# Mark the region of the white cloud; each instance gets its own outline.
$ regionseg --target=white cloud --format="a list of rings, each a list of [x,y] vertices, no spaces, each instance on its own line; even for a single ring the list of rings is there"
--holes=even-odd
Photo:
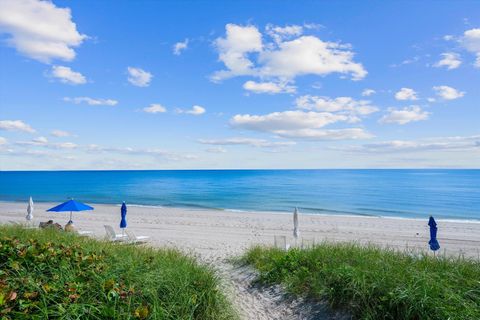
[[[76,54],[73,48],[79,46],[84,40],[86,36],[78,32],[76,25],[72,20],[71,12],[69,8],[60,8],[50,1],[26,0],[2,0],[0,3],[0,33],[8,34],[7,43],[22,54],[28,57],[48,64],[52,59],[59,59],[68,61],[74,60]]]
[[[350,146],[346,148],[333,148],[336,149],[346,151],[375,153],[382,152],[388,153],[403,152],[441,151],[456,150],[467,150],[480,149],[480,135],[476,135],[472,136],[463,136],[445,137],[422,139],[417,141],[401,140],[386,141],[358,146]]]
[[[153,76],[151,73],[139,68],[129,67],[127,69],[128,77],[128,81],[133,85],[140,87],[145,87],[149,86]]]
[[[396,123],[402,125],[412,122],[420,121],[428,119],[430,113],[422,110],[419,106],[409,106],[411,107],[406,107],[402,109],[388,108],[388,114],[383,116],[380,120],[381,123]]]
[[[256,82],[250,80],[244,83],[243,88],[248,91],[259,94],[264,93],[270,94],[285,93],[295,93],[297,87],[285,84],[287,83],[264,82]]]
[[[71,102],[75,104],[78,104],[85,103],[89,105],[96,106],[114,106],[118,104],[118,100],[108,99],[102,99],[86,97],[76,97],[72,98],[68,97],[64,97],[63,100],[67,102]]]
[[[454,100],[460,98],[464,96],[465,92],[458,91],[457,89],[448,86],[442,85],[444,86],[434,86],[433,88],[438,96],[445,100]]]
[[[233,138],[223,139],[214,139],[210,140],[206,139],[201,139],[197,141],[202,144],[217,145],[225,146],[226,145],[247,145],[255,147],[262,147],[266,148],[273,147],[282,147],[286,146],[295,145],[296,143],[291,141],[287,141],[273,142],[262,139],[236,137]]]
[[[21,131],[29,133],[34,133],[35,131],[31,126],[27,124],[20,120],[0,120],[0,130],[13,131]]]
[[[365,100],[356,100],[350,97],[341,97],[333,98],[318,96],[305,95],[297,98],[295,103],[298,108],[309,110],[325,111],[332,112],[347,111],[356,113],[362,115],[366,115],[378,111],[378,108],[372,105],[371,101]]]
[[[333,42],[325,42],[314,36],[302,36],[293,40],[280,43],[276,49],[262,51],[259,57],[259,61],[262,66],[261,71],[261,75],[286,79],[293,79],[298,76],[311,74],[322,76],[332,73],[350,74],[353,80],[358,80],[362,79],[366,76],[367,72],[361,64],[353,62],[354,53],[349,50],[349,46]]]
[[[200,106],[196,105],[195,105],[190,109],[186,110],[180,109],[176,109],[176,113],[183,113],[188,114],[195,115],[195,116],[204,114],[206,111],[206,109]]]
[[[69,132],[60,130],[54,130],[49,133],[53,136],[58,137],[69,137],[72,135]]]
[[[6,138],[2,137],[0,137],[0,145],[4,145],[8,143],[6,142],[8,142]]]
[[[477,29],[472,29],[465,31],[463,36],[460,41],[464,48],[470,52],[475,53],[476,57],[475,67],[480,68],[480,28],[475,28]]]
[[[81,73],[73,71],[70,67],[60,66],[52,66],[51,76],[58,79],[63,83],[71,84],[76,85],[80,84],[84,84],[88,81],[86,79]]]
[[[180,55],[182,52],[188,48],[189,39],[187,38],[182,42],[178,42],[174,44],[173,49],[173,54],[178,55]]]
[[[319,128],[340,121],[346,121],[348,117],[344,115],[339,115],[326,112],[306,112],[297,110],[299,111],[292,111],[276,112],[264,115],[236,114],[230,121],[231,125],[237,128],[265,132],[271,132],[275,133],[279,131],[284,131],[313,128]]]
[[[400,100],[418,100],[417,94],[413,89],[403,87],[405,88],[401,88],[395,95],[395,99]]]
[[[270,24],[268,24],[265,29],[267,34],[273,38],[276,43],[279,43],[283,41],[281,40],[289,39],[295,36],[299,36],[304,33],[303,32],[303,26],[295,25],[287,25],[283,27],[277,26]]]
[[[369,139],[375,136],[366,131],[362,128],[347,128],[345,129],[331,129],[327,130],[321,129],[310,129],[288,130],[281,130],[276,132],[277,135],[285,138],[300,139],[316,141],[333,140],[346,140]]]
[[[209,148],[205,149],[206,152],[213,153],[225,153],[228,151],[225,148],[221,147],[212,147],[214,148]]]
[[[334,98],[306,95],[305,95],[297,98],[295,102],[296,106],[301,109],[321,111],[329,112],[333,112],[347,116],[347,121],[352,123],[360,121],[362,117],[378,111],[379,110],[376,106],[372,105],[370,101],[366,100],[356,100],[350,97],[340,97]]]
[[[462,62],[460,59],[460,55],[456,53],[448,52],[440,54],[443,58],[433,65],[436,67],[445,67],[449,70],[455,69],[459,67],[460,66]]]
[[[167,109],[161,105],[159,104],[152,104],[148,107],[141,109],[145,112],[154,114],[157,113],[163,113],[167,111]]]
[[[372,89],[364,89],[361,94],[363,96],[370,96],[376,93],[376,91]]]
[[[243,75],[250,75],[256,72],[253,69],[254,65],[248,57],[248,53],[259,52],[263,49],[262,40],[262,35],[255,26],[243,26],[232,24],[226,24],[226,38],[217,38],[214,43],[219,55],[219,60],[222,61],[227,68],[227,70],[219,71],[212,76],[212,80],[218,81],[231,77]]]
[[[325,42],[314,36],[301,35],[302,29],[297,26],[277,27],[267,27],[267,33],[274,37],[275,41],[263,43],[261,34],[256,26],[243,26],[232,24],[226,24],[226,38],[218,38],[215,42],[219,55],[219,60],[223,62],[227,69],[215,72],[211,80],[218,81],[232,77],[249,75],[257,77],[279,79],[285,81],[292,81],[298,76],[311,74],[323,76],[332,73],[350,74],[353,80],[363,79],[367,73],[362,65],[353,61],[354,52],[350,51],[350,46],[334,42]],[[285,38],[294,38],[289,41]],[[258,55],[253,56],[254,52]]]

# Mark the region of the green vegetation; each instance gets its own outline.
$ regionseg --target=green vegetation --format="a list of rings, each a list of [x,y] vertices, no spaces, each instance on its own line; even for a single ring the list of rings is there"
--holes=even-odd
[[[442,257],[436,258],[429,256],[414,257],[405,253],[374,247],[363,247],[353,244],[333,244],[325,243],[308,250],[292,249],[286,252],[277,249],[257,247],[252,248],[239,260],[254,266],[259,272],[259,281],[264,284],[282,283],[290,293],[328,301],[335,308],[345,308],[357,319],[472,319],[480,319],[480,262],[474,261]]]
[[[0,227],[0,319],[203,319],[236,319],[235,313],[218,287],[218,280],[209,268],[198,264],[193,259],[173,250],[163,250],[108,243],[53,230],[28,230],[12,227]]]

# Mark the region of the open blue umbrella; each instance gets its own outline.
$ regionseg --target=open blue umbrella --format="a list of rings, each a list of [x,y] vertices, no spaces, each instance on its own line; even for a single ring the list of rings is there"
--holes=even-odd
[[[122,230],[122,234],[124,231],[124,230],[127,226],[126,216],[127,214],[127,208],[125,202],[123,202],[121,208],[121,218],[120,227]]]
[[[47,211],[52,212],[66,212],[70,211],[70,218],[69,223],[72,223],[72,212],[75,211],[79,211],[94,210],[94,208],[83,203],[71,199],[71,200],[65,202],[61,204],[47,210]]]
[[[440,249],[440,246],[437,239],[437,225],[433,217],[431,216],[430,216],[428,224],[430,228],[430,241],[428,242],[431,250],[435,252],[436,251]]]

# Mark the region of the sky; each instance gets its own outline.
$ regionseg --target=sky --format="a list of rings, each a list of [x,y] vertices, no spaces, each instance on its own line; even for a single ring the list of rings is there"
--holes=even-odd
[[[480,168],[480,1],[289,1],[79,1],[0,0],[0,170],[193,169],[306,168]]]

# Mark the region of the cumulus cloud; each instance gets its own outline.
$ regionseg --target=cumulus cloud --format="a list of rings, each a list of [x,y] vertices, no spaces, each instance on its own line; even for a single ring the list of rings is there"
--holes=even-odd
[[[346,151],[359,152],[376,153],[383,152],[387,153],[404,152],[439,151],[471,150],[480,149],[480,135],[475,135],[473,136],[462,136],[444,137],[423,139],[415,141],[409,140],[397,140],[385,141],[376,143],[366,144],[359,146],[335,147],[334,149]]]
[[[441,56],[443,58],[433,65],[436,67],[444,67],[450,70],[458,68],[461,64],[462,62],[460,59],[460,55],[456,53],[448,52],[446,53],[442,53]]]
[[[86,97],[76,97],[72,98],[68,97],[64,97],[63,100],[67,102],[70,102],[76,104],[80,104],[85,103],[89,105],[96,106],[114,106],[118,104],[118,101],[113,99],[102,99]]]
[[[272,26],[267,26],[266,33],[275,40],[264,43],[261,32],[254,26],[250,25],[246,26],[227,24],[225,37],[216,39],[215,46],[219,54],[219,60],[224,63],[226,70],[216,71],[212,77],[212,81],[218,81],[232,77],[241,76],[250,76],[259,77],[263,79],[268,78],[286,81],[292,81],[298,76],[313,74],[323,76],[333,73],[338,73],[351,76],[354,81],[364,78],[367,72],[361,64],[353,61],[354,54],[349,45],[342,44],[335,42],[326,42],[314,36],[302,35],[304,28],[297,26],[288,26],[284,27]]]
[[[317,111],[328,112],[345,115],[347,117],[345,121],[352,123],[360,122],[362,117],[364,117],[379,110],[376,106],[372,105],[371,101],[365,100],[356,100],[350,97],[342,97],[332,98],[319,96],[305,95],[297,98],[295,102],[297,108],[308,110],[313,110]]]
[[[188,48],[189,39],[187,38],[182,42],[178,42],[174,44],[173,49],[173,54],[178,55],[180,55],[182,52]]]
[[[261,34],[255,26],[243,26],[232,24],[226,24],[226,34],[225,38],[217,38],[214,43],[215,46],[219,54],[219,59],[227,68],[227,70],[218,71],[212,76],[212,80],[219,81],[231,77],[246,75],[251,75],[255,73],[253,62],[249,59],[248,55],[252,53],[262,51],[263,47]]]
[[[58,79],[59,81],[63,83],[76,85],[80,84],[84,84],[88,81],[87,80],[81,73],[73,71],[70,67],[60,66],[53,66],[50,75],[54,78]]]
[[[463,36],[460,41],[464,48],[470,52],[475,53],[476,57],[475,67],[480,68],[480,28],[475,28],[477,29],[471,29],[464,32]]]
[[[380,123],[396,123],[402,125],[412,122],[427,120],[430,114],[429,112],[424,111],[418,106],[412,106],[406,107],[402,109],[388,108],[388,114],[384,115],[380,120]]]
[[[132,85],[140,87],[148,87],[153,77],[151,73],[144,70],[140,68],[130,67],[128,67],[127,70],[128,76],[128,80]]]
[[[142,109],[144,112],[149,113],[155,114],[156,113],[164,113],[168,110],[165,107],[159,104],[152,104],[148,107],[146,107]]]
[[[248,138],[236,137],[231,138],[223,139],[210,139],[212,140],[205,139],[201,139],[197,141],[202,144],[217,145],[225,146],[226,145],[249,145],[249,146],[266,148],[273,147],[282,147],[286,146],[295,145],[296,143],[292,141],[283,141],[275,142],[269,141],[262,139]]]
[[[176,113],[183,113],[197,116],[200,115],[204,114],[206,111],[206,109],[198,105],[194,105],[191,109],[183,110],[185,109],[176,109]]]
[[[464,96],[465,92],[463,92],[451,87],[443,85],[444,86],[434,86],[433,88],[437,95],[441,98],[445,100],[454,100],[460,98]]]
[[[18,131],[30,133],[34,133],[35,131],[31,126],[20,120],[0,120],[0,130],[13,131]]]
[[[363,96],[370,96],[376,93],[376,91],[372,89],[364,89],[361,94]]]
[[[72,16],[69,8],[58,8],[54,3],[49,1],[29,0],[2,0],[0,3],[0,33],[8,34],[9,36],[6,41],[9,46],[13,47],[20,53],[28,57],[48,64],[52,59],[59,59],[67,61],[73,60],[76,54],[74,48],[78,46],[85,40],[86,36],[78,32],[76,24],[72,20]]]
[[[401,88],[395,95],[395,99],[400,100],[418,100],[417,94],[413,89],[403,87],[405,88]]]
[[[50,134],[55,137],[69,137],[72,135],[69,132],[61,130],[52,130]]]
[[[296,93],[296,87],[289,85],[285,83],[265,82],[257,82],[250,80],[245,82],[243,86],[244,89],[253,93],[259,94],[264,93],[270,94],[285,93]]]

